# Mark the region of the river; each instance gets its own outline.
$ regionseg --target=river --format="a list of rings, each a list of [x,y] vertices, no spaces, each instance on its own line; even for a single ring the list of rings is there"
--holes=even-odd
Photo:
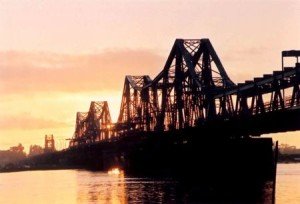
[[[95,172],[80,170],[50,170],[48,171],[31,171],[4,173],[0,173],[0,203],[6,204],[13,203],[20,203],[24,204],[31,203],[41,203],[45,204],[64,203],[152,203],[173,203],[184,202],[189,195],[184,194],[178,190],[178,183],[173,180],[163,179],[165,180],[126,177],[124,174],[109,174],[105,172]],[[278,164],[276,192],[276,204],[296,203],[300,203],[300,163],[296,164]]]

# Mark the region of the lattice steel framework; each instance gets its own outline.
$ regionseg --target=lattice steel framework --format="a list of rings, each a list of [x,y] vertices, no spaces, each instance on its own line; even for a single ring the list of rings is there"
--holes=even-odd
[[[106,101],[98,102],[93,101],[90,105],[89,112],[78,112],[76,118],[76,123],[75,132],[73,138],[70,142],[70,146],[74,146],[74,145],[91,143],[103,140],[109,139],[111,136],[111,132],[112,124],[108,104]]]
[[[211,125],[215,121],[228,121],[232,119],[235,121],[240,118],[248,118],[265,113],[300,107],[300,64],[298,60],[300,51],[283,51],[282,57],[297,57],[296,67],[282,67],[282,71],[275,71],[271,74],[235,85],[228,76],[209,39],[177,39],[174,44],[162,70],[152,81],[148,75],[136,76],[126,76],[125,79],[119,115],[117,123],[112,124],[107,102],[92,102],[89,111],[85,113],[77,112],[76,124],[74,136],[69,145],[87,144],[122,136],[125,132],[136,131],[165,131],[205,125],[208,121]],[[290,93],[290,97],[286,96],[288,88]]]
[[[203,120],[215,118],[217,113],[214,95],[223,92],[234,87],[235,85],[228,76],[224,68],[213,47],[208,39],[194,40],[190,40],[176,39],[163,70],[152,80],[147,76],[126,76],[125,81],[120,114],[118,120],[119,127],[125,127],[124,130],[140,129],[143,130],[156,130],[161,131],[195,126],[196,123]],[[233,106],[231,96],[227,96],[222,104],[227,108],[221,111],[233,111]]]

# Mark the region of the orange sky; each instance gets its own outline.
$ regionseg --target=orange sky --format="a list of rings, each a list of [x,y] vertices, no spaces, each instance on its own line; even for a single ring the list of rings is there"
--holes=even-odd
[[[113,118],[116,119],[119,109],[123,81],[126,74],[148,74],[153,77],[162,69],[175,38],[210,38],[230,77],[237,83],[281,68],[281,50],[300,49],[300,1],[242,1],[177,1],[161,0],[147,1],[139,0],[97,1],[71,0],[49,1],[33,0],[29,1],[9,0],[0,0],[0,149],[6,149],[20,142],[27,148],[31,144],[43,144],[44,134],[54,134],[58,148],[64,147],[65,143],[64,139],[72,136],[74,129],[76,111],[87,111],[91,100],[108,100]],[[300,146],[300,132],[280,134],[277,138],[282,142]]]

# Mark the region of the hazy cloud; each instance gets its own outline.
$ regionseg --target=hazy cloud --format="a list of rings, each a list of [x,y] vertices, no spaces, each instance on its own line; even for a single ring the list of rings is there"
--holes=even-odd
[[[10,129],[28,130],[33,129],[38,129],[57,128],[68,127],[71,125],[64,122],[56,121],[43,118],[39,118],[33,117],[29,115],[18,115],[14,116],[9,116],[0,119],[0,126],[1,130]]]
[[[156,75],[161,69],[164,62],[164,58],[148,50],[109,50],[105,52],[97,54],[74,55],[47,53],[38,53],[14,51],[4,52],[0,52],[0,93],[14,93],[25,92],[44,91],[48,92],[55,91],[61,91],[74,92],[100,90],[115,89],[122,89],[123,80],[125,75],[132,74],[138,75],[143,74]]]

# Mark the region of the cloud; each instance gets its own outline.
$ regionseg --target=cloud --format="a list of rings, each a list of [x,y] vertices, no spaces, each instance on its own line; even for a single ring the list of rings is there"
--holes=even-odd
[[[123,50],[108,50],[102,53],[95,54],[75,55],[60,54],[41,52],[36,53],[32,52],[12,51],[4,52],[0,52],[0,94],[4,94],[26,92],[53,92],[57,91],[66,92],[74,92],[118,89],[122,89],[123,80],[125,75],[132,74],[138,75],[147,74],[154,76],[160,71],[165,59],[149,50],[135,50],[125,49]]]
[[[71,125],[64,122],[63,122],[41,118],[33,117],[29,115],[23,115],[7,116],[0,119],[0,129],[2,130],[6,130],[4,129],[10,130],[14,129],[21,130],[42,129],[57,128],[61,128],[68,127]]]
[[[84,92],[114,90],[122,91],[124,79],[125,75],[149,75],[153,78],[161,71],[167,56],[161,56],[150,50],[140,49],[114,49],[101,52],[103,53],[74,55],[68,54],[61,54],[45,52],[36,52],[14,51],[0,52],[0,94],[8,94],[33,93],[42,92],[46,93],[51,92]],[[247,48],[238,48],[235,50],[229,50],[220,56],[228,74],[234,82],[242,82],[272,71],[277,68],[276,64],[268,59],[268,48],[260,46],[254,46]]]
[[[238,47],[232,48],[226,51],[224,54],[222,59],[226,61],[244,61],[250,57],[251,58],[260,59],[260,56],[264,56],[271,48],[266,46],[262,46],[256,45],[258,46],[252,46]]]
[[[222,62],[229,77],[236,83],[242,83],[246,80],[251,80],[255,77],[261,77],[265,74],[272,74],[274,70],[281,70],[281,61],[280,52],[270,46],[251,45],[253,46],[242,46],[234,48],[230,48],[223,51],[223,55],[220,56]]]

